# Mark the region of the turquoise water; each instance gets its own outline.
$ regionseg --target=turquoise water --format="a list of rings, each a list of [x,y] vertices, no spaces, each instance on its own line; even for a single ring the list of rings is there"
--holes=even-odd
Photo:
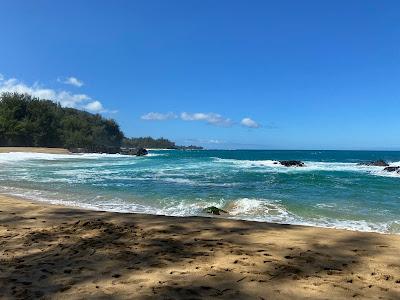
[[[91,154],[77,155],[67,155],[20,153],[0,154],[0,193],[16,195],[32,199],[119,212],[135,212],[181,216],[203,215],[202,208],[212,205],[222,207],[230,213],[226,217],[271,222],[311,225],[369,231],[400,233],[400,175],[383,172],[383,167],[358,166],[359,162],[383,159],[394,165],[400,165],[400,152],[336,151],[260,151],[254,150],[220,151],[215,150],[193,151],[151,151],[148,157]],[[274,164],[274,160],[300,159],[307,165],[303,168],[288,168]]]

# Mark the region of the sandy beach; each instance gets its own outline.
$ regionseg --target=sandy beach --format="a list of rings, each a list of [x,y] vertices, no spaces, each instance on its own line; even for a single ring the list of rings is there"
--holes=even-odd
[[[55,148],[35,147],[0,147],[0,153],[20,152],[33,153],[37,153],[56,154],[67,154],[71,153],[66,149],[62,148]]]
[[[183,218],[133,214],[125,214],[77,209],[0,196],[0,299],[31,299],[35,298],[52,299],[339,299],[348,298],[371,299],[400,299],[400,236],[330,229],[229,220],[218,218],[189,217]]]

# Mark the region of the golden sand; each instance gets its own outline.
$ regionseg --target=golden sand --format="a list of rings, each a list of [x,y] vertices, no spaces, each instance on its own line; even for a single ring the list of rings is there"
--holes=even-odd
[[[125,214],[77,209],[0,196],[0,299],[32,298],[55,299],[293,299],[400,299],[400,236],[307,227],[229,220],[218,218],[186,217],[171,217],[135,214]]]
[[[67,154],[71,153],[66,149],[62,148],[52,148],[32,147],[0,147],[0,153],[19,152],[28,152],[39,153],[58,154]]]

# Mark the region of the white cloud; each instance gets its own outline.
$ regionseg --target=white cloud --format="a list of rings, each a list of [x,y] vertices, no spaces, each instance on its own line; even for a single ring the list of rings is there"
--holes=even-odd
[[[179,116],[180,119],[184,121],[195,121],[204,122],[211,125],[229,127],[239,123],[231,121],[231,119],[223,117],[223,116],[217,113],[204,113],[200,112],[196,113],[192,113],[182,112]],[[164,121],[178,118],[178,115],[172,112],[164,113],[154,112],[150,112],[141,116],[141,120],[152,121]],[[250,128],[260,128],[261,126],[260,124],[248,117],[241,119],[240,125]],[[207,142],[216,144],[220,141],[215,140],[211,140]]]
[[[98,101],[95,101],[91,102],[85,105],[85,107],[88,111],[95,112],[100,112],[104,111],[103,105]]]
[[[186,144],[200,143],[203,144],[221,144],[225,143],[225,141],[214,139],[188,139],[183,142]]]
[[[182,120],[187,121],[203,121],[207,123],[212,125],[223,126],[231,126],[233,121],[229,120],[231,119],[225,118],[219,114],[215,113],[197,113],[189,114],[191,113],[182,112],[180,116]]]
[[[142,120],[151,121],[163,121],[177,118],[177,115],[171,112],[167,113],[150,112],[142,116],[141,117]]]
[[[0,72],[0,81],[3,81],[4,79],[3,73],[2,75]]]
[[[255,121],[250,118],[246,117],[241,120],[241,125],[246,127],[253,128],[259,128],[260,126],[260,124],[259,124]]]
[[[62,79],[58,79],[58,81],[65,84],[72,85],[78,87],[80,87],[84,85],[83,81],[80,80],[75,77],[71,76],[72,77],[69,77],[63,80]]]
[[[51,100],[60,104],[65,107],[68,107],[80,109],[85,109],[89,111],[96,112],[109,112],[104,109],[100,101],[94,100],[89,96],[85,94],[74,94],[68,91],[63,90],[59,91],[53,90],[55,89],[46,88],[36,83],[30,86],[20,81],[15,78],[5,79],[4,77],[0,77],[0,93],[6,92],[25,93],[41,99]]]

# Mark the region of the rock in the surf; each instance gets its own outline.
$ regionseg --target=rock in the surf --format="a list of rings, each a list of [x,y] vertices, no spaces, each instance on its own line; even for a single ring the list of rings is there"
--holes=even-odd
[[[390,167],[386,167],[385,166],[384,171],[391,172],[395,172],[399,173],[400,171],[400,166],[388,166]]]
[[[280,164],[286,167],[303,167],[305,166],[304,162],[295,160],[289,160],[285,161],[279,161]]]
[[[385,161],[383,160],[376,160],[378,161],[363,162],[358,164],[358,165],[369,166],[381,166],[386,167],[390,165]]]
[[[148,151],[144,148],[138,148],[136,154],[136,156],[143,156],[148,154]]]
[[[205,212],[210,214],[219,215],[222,213],[228,214],[227,213],[227,212],[221,209],[214,206],[212,206],[205,208],[204,211]]]
[[[143,156],[148,154],[148,151],[144,148],[121,148],[120,153],[120,154],[129,155]]]

